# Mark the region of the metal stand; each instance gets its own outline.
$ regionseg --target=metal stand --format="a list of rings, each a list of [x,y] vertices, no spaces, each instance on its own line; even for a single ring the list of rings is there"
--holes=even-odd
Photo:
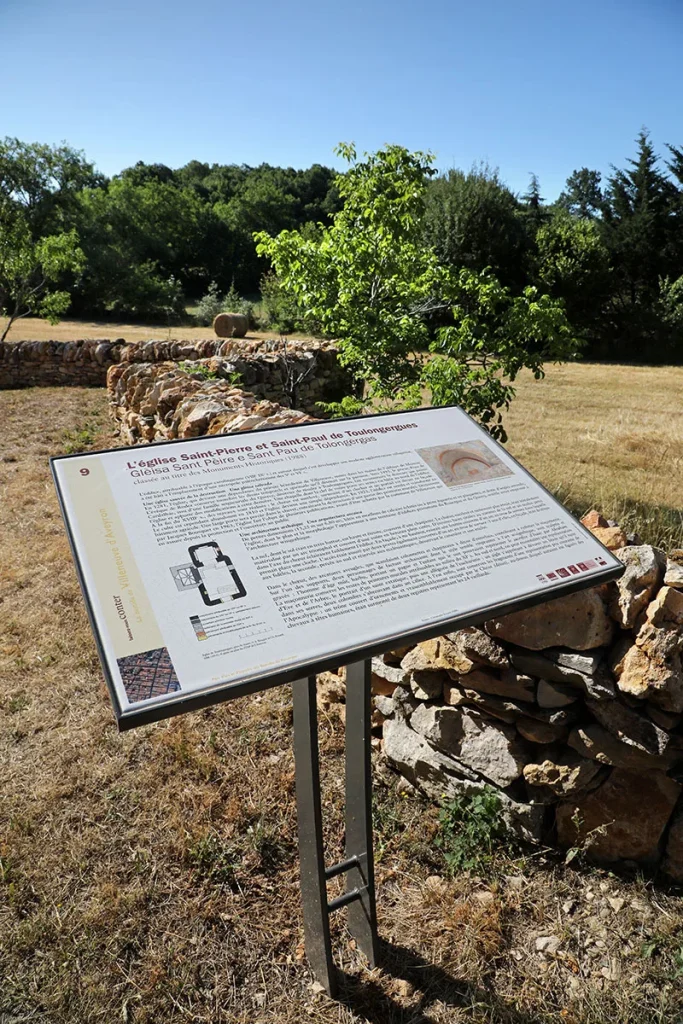
[[[336,995],[337,981],[331,950],[329,918],[331,912],[348,905],[348,928],[373,969],[377,959],[377,938],[372,837],[370,663],[366,661],[347,666],[345,777],[346,807],[346,857],[343,861],[325,868],[320,786],[316,689],[316,677],[312,676],[293,682],[294,743],[301,885],[306,952],[316,977],[331,997]],[[346,892],[332,901],[327,900],[326,881],[342,873],[346,873]]]

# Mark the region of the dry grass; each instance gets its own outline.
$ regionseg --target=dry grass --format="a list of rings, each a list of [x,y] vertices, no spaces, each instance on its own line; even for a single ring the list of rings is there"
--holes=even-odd
[[[345,975],[338,1005],[315,993],[303,954],[298,890],[289,691],[285,688],[119,736],[114,725],[50,481],[46,459],[68,446],[111,443],[102,391],[77,389],[40,389],[0,393],[0,765],[0,1021],[73,1024],[125,1022],[215,1024],[347,1024],[562,1024],[677,1024],[683,1015],[683,913],[680,899],[643,880],[560,866],[550,853],[502,854],[488,876],[446,878],[441,853],[433,843],[438,827],[436,808],[397,791],[396,778],[378,762],[375,767],[377,869],[382,968],[367,973],[344,933],[342,917],[335,922],[335,950]],[[329,858],[341,855],[343,728],[334,705],[322,720],[323,789]],[[558,935],[561,946],[551,957],[535,951],[537,936]]]
[[[113,339],[122,338],[128,342],[135,342],[151,340],[196,340],[212,339],[216,337],[212,327],[151,325],[132,324],[110,321],[64,320],[54,326],[39,318],[27,317],[14,322],[6,341],[11,342],[26,340],[47,340],[68,341],[86,339]],[[274,338],[279,332],[267,331],[250,331],[245,339]],[[305,335],[297,334],[296,338],[305,338]]]
[[[535,382],[529,373],[520,377],[517,395],[506,418],[510,452],[548,487],[559,495],[577,513],[594,506],[631,529],[637,529],[646,541],[670,548],[683,546],[683,517],[681,497],[683,490],[683,367],[648,367],[576,363],[548,367],[546,379]]]

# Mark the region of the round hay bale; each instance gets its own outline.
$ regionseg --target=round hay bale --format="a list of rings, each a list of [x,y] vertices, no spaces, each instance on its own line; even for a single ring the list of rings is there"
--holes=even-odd
[[[213,328],[217,336],[223,338],[242,338],[246,335],[249,325],[248,316],[234,313],[220,313],[215,318],[213,322]]]

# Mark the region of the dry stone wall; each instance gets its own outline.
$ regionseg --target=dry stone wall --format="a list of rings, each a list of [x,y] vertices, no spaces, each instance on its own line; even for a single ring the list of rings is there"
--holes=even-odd
[[[107,382],[111,412],[124,442],[130,444],[229,433],[258,428],[313,422],[313,418],[301,411],[285,407],[247,392],[224,379],[207,380],[179,369],[177,364],[170,363],[120,363],[110,368]]]
[[[580,848],[602,863],[629,862],[658,868],[675,881],[683,881],[683,550],[668,555],[631,537],[593,511],[583,522],[626,565],[620,581],[568,596],[373,659],[374,720],[385,758],[414,786],[438,801],[495,787],[510,826],[527,839]],[[315,401],[331,400],[350,390],[332,345],[300,343],[227,341],[151,342],[131,345],[107,341],[22,343],[0,346],[0,388],[39,384],[101,384],[106,374],[112,412],[124,441],[133,444],[311,422]],[[327,673],[322,685],[343,700],[341,680]]]
[[[373,659],[376,724],[381,724],[383,754],[413,785],[435,799],[473,793],[488,785],[498,789],[510,825],[528,839],[556,842],[563,848],[584,848],[591,857],[602,862],[628,861],[659,868],[676,881],[683,881],[683,551],[668,556],[647,544],[629,544],[622,531],[593,512],[585,521],[627,567],[620,581],[556,600]]]
[[[193,362],[223,377],[239,374],[241,384],[259,397],[314,412],[317,402],[336,401],[353,390],[352,377],[339,363],[337,350],[332,342],[269,340],[218,339],[175,341],[154,340],[128,344],[123,340],[85,340],[70,342],[57,341],[4,343],[0,348],[0,389],[33,386],[105,386],[109,367],[119,364]]]
[[[108,367],[119,361],[126,346],[122,340],[115,341],[101,339],[68,342],[50,341],[26,341],[0,344],[0,389],[19,388],[34,386],[104,386]]]

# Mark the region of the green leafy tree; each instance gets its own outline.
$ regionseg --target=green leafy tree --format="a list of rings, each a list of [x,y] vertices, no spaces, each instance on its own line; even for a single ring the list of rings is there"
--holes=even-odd
[[[70,293],[58,286],[65,276],[78,274],[84,266],[84,255],[78,244],[78,236],[74,230],[33,241],[28,225],[24,220],[16,218],[11,225],[5,227],[0,234],[0,316],[6,319],[0,338],[0,342],[4,342],[14,322],[30,314],[39,316],[53,323],[57,323],[70,304]]]
[[[337,184],[344,205],[328,228],[322,228],[318,238],[304,238],[298,231],[284,231],[274,238],[264,233],[256,234],[258,253],[270,258],[284,288],[296,298],[305,315],[317,321],[325,333],[338,339],[344,364],[351,366],[366,390],[363,399],[349,396],[335,411],[354,412],[364,405],[412,407],[421,404],[425,387],[436,405],[458,403],[485,423],[495,436],[505,437],[499,409],[507,407],[513,394],[511,382],[524,365],[540,377],[544,358],[564,358],[576,350],[561,303],[529,287],[515,296],[489,271],[454,270],[441,265],[434,250],[423,243],[424,196],[433,158],[427,153],[411,153],[401,146],[389,146],[360,161],[353,146],[343,144],[338,151],[351,165]],[[437,309],[450,308],[455,324],[431,336],[428,317]]]
[[[431,181],[427,187],[424,220],[425,243],[433,247],[441,264],[478,271],[490,268],[504,284],[519,287],[525,283],[525,266],[528,238],[520,213],[520,204],[516,197],[500,180],[497,173],[484,166],[465,172],[455,169]]]
[[[515,394],[513,383],[522,369],[530,369],[536,379],[542,379],[544,362],[570,359],[578,355],[579,343],[566,317],[563,303],[527,285],[518,295],[504,287],[489,270],[478,274],[463,268],[453,281],[450,290],[455,325],[441,329],[429,347],[434,356],[422,364],[421,381],[430,389],[432,406],[457,404],[480,421],[496,439],[505,441],[507,436],[503,423],[503,411],[507,409]]]
[[[88,266],[80,289],[80,300],[83,307],[105,313],[155,318],[182,315],[184,311],[183,290],[202,290],[208,270],[203,249],[212,226],[212,213],[194,192],[151,178],[139,185],[126,178],[112,180],[107,189],[85,190],[81,197],[80,232]]]
[[[66,145],[52,146],[36,143],[25,143],[15,138],[8,137],[0,142],[0,224],[6,225],[19,217],[29,230],[33,239],[74,227],[80,192],[87,187],[101,187],[106,179],[99,175],[81,153]]]
[[[569,320],[579,333],[594,336],[599,332],[609,300],[611,283],[611,269],[608,251],[602,239],[599,226],[589,219],[579,218],[560,211],[539,229],[536,235],[536,253],[533,271],[535,283],[554,297],[564,300]]]
[[[604,198],[601,187],[601,173],[584,167],[573,172],[567,179],[565,189],[560,195],[557,201],[557,206],[582,219],[593,219],[601,214]]]

